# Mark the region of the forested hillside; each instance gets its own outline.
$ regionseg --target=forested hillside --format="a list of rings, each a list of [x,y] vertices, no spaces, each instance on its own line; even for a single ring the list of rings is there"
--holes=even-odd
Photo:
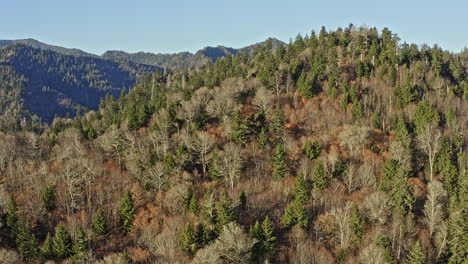
[[[438,47],[401,43],[397,35],[386,28],[382,29],[349,26],[331,32],[324,28],[305,37],[298,36],[286,46],[274,45],[271,40],[257,47],[250,56],[245,52],[229,55],[200,67],[174,73],[158,71],[141,78],[130,93],[119,98],[107,94],[96,111],[90,111],[73,118],[57,118],[43,133],[19,132],[0,135],[0,263],[41,263],[49,260],[58,263],[371,263],[466,263],[468,256],[468,175],[467,171],[468,89],[468,50],[453,54]],[[6,107],[21,111],[9,100]],[[93,75],[88,81],[99,83],[100,79]],[[73,72],[66,63],[62,71]],[[10,97],[19,96],[7,88]],[[2,75],[16,74],[4,69]],[[26,66],[33,62],[17,60]],[[44,76],[48,71],[32,76]]]
[[[206,47],[193,54],[189,52],[183,52],[172,54],[157,54],[145,52],[132,53],[128,53],[121,51],[106,51],[102,56],[102,58],[109,59],[124,58],[124,59],[138,63],[156,66],[166,68],[175,71],[187,70],[193,68],[199,68],[203,66],[209,61],[214,62],[218,59],[231,55],[235,55],[239,53],[246,53],[250,56],[256,48],[256,47],[265,45],[267,41],[265,41],[238,49],[230,48],[222,46],[212,47]],[[282,41],[271,38],[268,40],[275,50],[277,46],[286,45]]]
[[[0,115],[6,115],[1,119],[11,119],[11,122],[0,122],[1,130],[26,128],[21,125],[21,120],[31,120],[30,115],[26,115],[23,109],[47,122],[51,122],[54,116],[64,117],[68,115],[73,116],[80,108],[97,109],[101,99],[107,94],[118,96],[124,90],[129,90],[139,78],[158,69],[157,67],[138,64],[124,60],[112,61],[90,56],[67,55],[59,51],[54,51],[46,49],[38,49],[25,44],[13,44],[0,49],[0,65],[4,81],[0,82],[0,93],[6,94],[0,98]],[[9,108],[14,107],[18,110],[13,111]]]

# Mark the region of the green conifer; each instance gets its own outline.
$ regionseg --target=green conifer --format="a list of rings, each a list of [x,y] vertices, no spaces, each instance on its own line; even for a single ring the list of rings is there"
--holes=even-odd
[[[282,144],[278,144],[280,145],[277,145],[274,153],[273,162],[273,180],[279,180],[285,177],[286,175],[287,166],[286,161],[286,155],[284,151],[284,147]]]
[[[121,227],[123,232],[127,234],[130,233],[133,228],[133,224],[135,212],[134,201],[133,203],[132,193],[128,190],[124,193],[119,210],[120,214],[120,221]]]
[[[18,222],[18,226],[16,238],[16,244],[19,252],[23,257],[24,259],[29,260],[33,260],[37,258],[38,254],[38,244],[36,238],[31,229],[30,223],[27,220],[23,219]]]
[[[426,263],[425,260],[425,255],[423,251],[423,249],[419,240],[417,242],[413,244],[408,255],[406,263],[411,264],[422,264]]]
[[[98,235],[102,235],[104,236],[108,234],[107,220],[106,219],[102,210],[100,209],[99,209],[94,217],[93,222],[93,228],[94,232]]]
[[[71,255],[72,243],[71,238],[69,234],[65,229],[64,225],[63,224],[59,224],[56,230],[56,231],[53,243],[53,251],[55,256],[60,260],[64,259],[70,256]]]
[[[41,248],[41,254],[43,259],[45,260],[49,260],[53,258],[54,258],[53,243],[53,241],[50,232],[48,232],[45,240]]]
[[[53,211],[56,207],[56,189],[55,185],[51,184],[48,184],[44,190],[42,194],[42,199],[44,203],[45,207],[47,211]]]

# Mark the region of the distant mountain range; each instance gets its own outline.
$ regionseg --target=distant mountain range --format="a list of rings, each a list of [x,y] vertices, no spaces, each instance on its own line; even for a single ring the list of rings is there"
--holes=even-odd
[[[272,38],[268,39],[268,40],[238,49],[221,46],[211,47],[206,47],[198,51],[194,54],[189,52],[183,52],[171,54],[157,54],[145,52],[129,53],[122,51],[109,50],[102,54],[102,58],[111,59],[121,58],[138,63],[150,65],[167,68],[176,71],[182,70],[194,67],[197,68],[203,65],[209,61],[215,61],[220,58],[230,55],[234,55],[240,52],[246,52],[251,55],[257,46],[265,45],[265,44],[269,39],[274,47],[281,45],[285,45],[285,43],[279,40]]]
[[[252,53],[258,45],[265,45],[266,41],[238,49],[221,46],[204,48],[193,54],[189,52],[184,52],[172,54],[157,54],[144,52],[132,53],[121,51],[108,51],[100,56],[77,49],[60,47],[43,43],[33,39],[22,39],[18,40],[0,40],[0,130],[3,122],[10,126],[18,126],[19,120],[29,119],[33,114],[48,122],[52,121],[55,116],[74,115],[78,108],[97,109],[101,99],[108,93],[118,97],[123,89],[131,89],[140,78],[148,73],[165,69],[176,71],[186,70],[193,67],[198,68],[210,61],[214,62],[220,58],[242,52]],[[286,44],[276,39],[269,39],[274,47]]]

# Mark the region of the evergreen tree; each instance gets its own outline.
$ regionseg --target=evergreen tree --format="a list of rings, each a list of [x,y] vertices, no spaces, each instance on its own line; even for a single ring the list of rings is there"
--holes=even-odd
[[[453,264],[465,263],[468,258],[468,238],[466,234],[468,227],[468,211],[466,207],[459,209],[451,209],[449,220],[449,242],[448,240],[450,256],[448,263]]]
[[[86,234],[83,228],[81,226],[78,231],[77,237],[72,251],[73,253],[73,257],[72,257],[75,262],[79,262],[85,256],[86,252],[88,249],[88,243]]]
[[[361,102],[357,99],[353,101],[352,110],[352,115],[357,119],[359,119],[363,117],[364,115],[364,108]]]
[[[102,235],[104,236],[108,234],[107,220],[106,219],[102,210],[100,209],[99,209],[96,214],[93,220],[93,228],[94,232],[98,235]]]
[[[282,144],[278,144],[280,145],[277,145],[274,153],[273,162],[273,180],[279,180],[285,177],[286,175],[287,166],[286,161],[286,155],[284,151],[284,147]]]
[[[265,219],[262,223],[262,241],[261,239],[263,255],[264,254],[268,257],[273,257],[275,250],[277,239],[275,235],[274,237],[274,229],[273,224],[269,217],[267,215]]]
[[[47,211],[53,211],[56,207],[56,189],[55,185],[51,184],[48,184],[42,194],[42,199],[44,203],[45,207]]]
[[[266,147],[268,142],[268,138],[266,134],[266,131],[264,127],[262,127],[260,133],[258,134],[257,143],[258,145],[261,150],[265,150]]]
[[[397,176],[400,170],[400,167],[397,161],[392,159],[387,159],[384,164],[383,167],[383,178],[380,185],[380,189],[384,191],[389,192],[392,188],[394,181],[394,180]]]
[[[314,160],[318,158],[320,156],[321,150],[321,146],[319,142],[318,141],[314,141],[312,144],[308,139],[305,143],[304,148],[304,153],[310,160]]]
[[[357,206],[354,206],[353,209],[351,216],[351,230],[354,236],[354,242],[358,244],[360,243],[363,237],[365,232],[364,233],[365,222],[364,218],[360,212]]]
[[[192,195],[192,196],[189,203],[188,211],[195,214],[198,212],[198,200],[195,195]]]
[[[119,210],[120,214],[120,221],[122,229],[123,232],[127,234],[130,233],[133,227],[133,223],[135,211],[134,203],[133,201],[132,194],[128,189],[124,194],[123,199],[122,197],[121,205]]]
[[[179,243],[181,247],[181,248],[185,253],[189,255],[193,255],[196,251],[197,247],[195,233],[192,226],[188,223],[187,223],[181,233],[179,237]]]
[[[394,206],[398,209],[404,214],[409,212],[413,209],[413,205],[415,201],[415,199],[408,184],[406,177],[400,174],[398,174],[394,181],[391,192],[391,196],[393,201]]]
[[[217,147],[215,147],[212,152],[211,156],[210,165],[209,163],[208,173],[212,180],[215,181],[219,180],[222,176],[222,173],[220,164],[220,160]]]
[[[296,180],[294,187],[293,192],[294,199],[299,201],[299,202],[304,204],[305,203],[310,199],[310,187],[308,183],[302,175],[297,175]]]
[[[408,255],[406,263],[411,264],[424,264],[425,262],[425,255],[423,251],[423,249],[419,240],[411,247],[411,249]]]
[[[70,256],[71,254],[72,245],[71,238],[69,234],[65,229],[64,225],[63,224],[59,224],[56,230],[52,248],[53,248],[54,255],[60,260],[64,259]]]
[[[297,88],[299,92],[304,98],[309,99],[313,98],[315,95],[313,88],[313,85],[309,79],[308,80],[307,74],[304,70],[300,75],[297,81]]]
[[[53,258],[54,258],[53,243],[52,236],[51,238],[50,232],[48,232],[45,240],[42,246],[40,251],[41,251],[42,258],[45,260],[49,260]]]
[[[340,248],[339,252],[338,253],[336,263],[339,264],[344,264],[346,260],[346,250],[344,248]]]
[[[316,166],[314,170],[313,186],[315,189],[319,189],[321,190],[327,187],[328,183],[328,181],[326,173],[324,166],[322,162],[319,162]]]
[[[36,238],[31,229],[30,223],[27,220],[23,219],[18,222],[18,226],[16,238],[16,244],[19,252],[23,257],[24,259],[29,260],[33,260],[37,258],[38,254],[38,246]]]
[[[283,226],[287,228],[297,225],[305,229],[309,224],[309,221],[307,213],[303,204],[298,200],[293,200],[293,201],[289,203],[281,220]]]
[[[417,107],[414,119],[414,123],[416,134],[420,134],[422,131],[429,123],[434,122],[438,123],[440,121],[440,117],[438,112],[437,109],[430,105],[429,101],[425,100],[425,101],[419,103]]]
[[[285,118],[284,113],[282,109],[279,104],[277,104],[273,112],[272,120],[271,121],[269,125],[269,130],[271,133],[273,137],[273,143],[276,144],[281,144],[285,135],[284,126]]]
[[[218,217],[218,223],[220,228],[225,225],[236,220],[235,210],[234,209],[231,198],[229,196],[226,190],[224,190],[221,199],[218,211],[219,212]]]

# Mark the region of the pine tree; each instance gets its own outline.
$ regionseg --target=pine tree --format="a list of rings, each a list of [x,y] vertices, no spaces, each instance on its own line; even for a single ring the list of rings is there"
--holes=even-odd
[[[85,255],[87,250],[88,250],[88,243],[86,234],[83,228],[81,226],[78,231],[77,237],[72,251],[73,252],[73,256],[72,257],[75,262],[79,262],[84,256]]]
[[[23,219],[18,222],[18,226],[16,238],[16,244],[19,252],[23,257],[24,259],[29,260],[33,260],[37,258],[38,254],[38,246],[36,238],[31,229],[30,223],[27,220]]]
[[[258,145],[261,150],[265,150],[266,147],[268,142],[268,138],[266,134],[266,131],[264,127],[262,127],[260,133],[258,134],[257,143]]]
[[[319,189],[321,190],[327,187],[328,183],[328,178],[327,180],[326,172],[324,166],[322,162],[319,162],[316,166],[314,170],[314,172],[313,185],[314,189]]]
[[[98,235],[102,235],[104,236],[108,234],[107,220],[106,219],[102,210],[100,209],[99,209],[96,214],[93,220],[93,228],[94,232]]]
[[[234,209],[231,198],[229,196],[226,190],[225,190],[222,195],[218,211],[219,212],[218,217],[218,223],[220,228],[225,225],[236,220],[235,210]]]
[[[397,176],[400,170],[400,167],[397,161],[392,159],[387,159],[384,164],[383,167],[383,177],[382,181],[380,185],[380,189],[384,191],[388,192],[391,190],[394,183],[394,180]]]
[[[419,240],[411,247],[411,249],[408,255],[406,263],[411,264],[424,264],[425,262],[425,255],[423,251],[423,249]]]
[[[305,204],[310,198],[310,188],[309,184],[301,174],[296,177],[296,181],[294,186],[293,193],[294,199],[299,201],[301,203]]]
[[[278,144],[280,145],[277,145],[274,153],[273,161],[274,165],[273,170],[273,180],[279,180],[285,177],[286,175],[287,166],[286,161],[286,155],[284,151],[284,147],[282,144]]]
[[[361,102],[357,99],[353,101],[352,110],[352,115],[357,119],[359,119],[363,117],[364,115],[364,108]]]
[[[192,227],[189,223],[187,223],[181,233],[179,237],[179,243],[181,247],[182,250],[189,255],[193,255],[195,252],[197,247],[196,243],[196,239],[194,231]]]
[[[123,198],[122,199],[119,211],[120,213],[120,220],[122,231],[127,234],[131,232],[133,225],[135,210],[132,194],[128,189],[124,194]]]
[[[51,184],[48,184],[42,194],[42,199],[44,203],[46,210],[50,212],[51,211],[53,211],[56,207],[56,189],[55,185]]]
[[[304,98],[309,99],[313,98],[315,95],[312,82],[308,79],[307,74],[304,70],[300,75],[297,81],[297,88],[299,92]]]
[[[45,240],[42,246],[40,251],[41,251],[42,258],[45,260],[49,260],[53,258],[54,258],[53,243],[53,241],[50,232],[48,232]]]
[[[351,216],[351,230],[354,236],[354,239],[353,239],[356,244],[360,243],[363,237],[365,232],[364,233],[365,222],[364,218],[360,212],[357,206],[354,206],[353,209]]]
[[[197,248],[200,248],[204,246],[209,240],[206,240],[206,233],[205,229],[206,229],[203,223],[198,223],[197,227],[196,225],[195,236],[195,242],[197,246]]]
[[[278,104],[277,104],[273,112],[272,120],[271,121],[269,125],[269,130],[273,137],[273,143],[276,144],[281,144],[285,135],[284,127],[285,117],[284,113],[280,105]]]
[[[391,196],[393,201],[393,204],[404,214],[409,212],[413,209],[413,205],[415,201],[415,199],[412,193],[408,184],[407,179],[406,177],[399,174],[398,174],[394,181],[391,192]]]
[[[64,225],[63,224],[59,224],[56,230],[56,231],[53,243],[53,251],[55,256],[60,260],[64,259],[70,256],[71,252],[72,246],[71,238],[69,234],[65,229]]]
[[[430,101],[425,100],[425,101],[419,103],[417,107],[414,119],[414,123],[416,134],[420,134],[427,125],[432,122],[438,123],[440,120],[440,116],[436,108],[432,106],[429,102]]]
[[[318,158],[320,156],[321,150],[321,146],[319,142],[318,141],[314,141],[312,144],[308,139],[305,143],[304,148],[304,153],[310,160],[314,160]]]
[[[195,195],[192,195],[192,196],[189,203],[188,211],[195,214],[198,212],[198,200]]]
[[[466,207],[459,209],[451,209],[449,220],[449,242],[448,240],[450,256],[448,263],[453,264],[465,263],[468,257],[468,238],[466,234],[468,227],[468,211]]]
[[[309,224],[309,221],[307,213],[304,206],[301,202],[297,200],[293,200],[293,201],[289,203],[281,220],[283,226],[287,228],[297,225],[305,229]]]
[[[271,257],[274,256],[277,239],[274,235],[274,228],[272,222],[268,216],[267,215],[265,219],[262,223],[262,239],[261,241],[263,254],[267,256],[267,257]]]

